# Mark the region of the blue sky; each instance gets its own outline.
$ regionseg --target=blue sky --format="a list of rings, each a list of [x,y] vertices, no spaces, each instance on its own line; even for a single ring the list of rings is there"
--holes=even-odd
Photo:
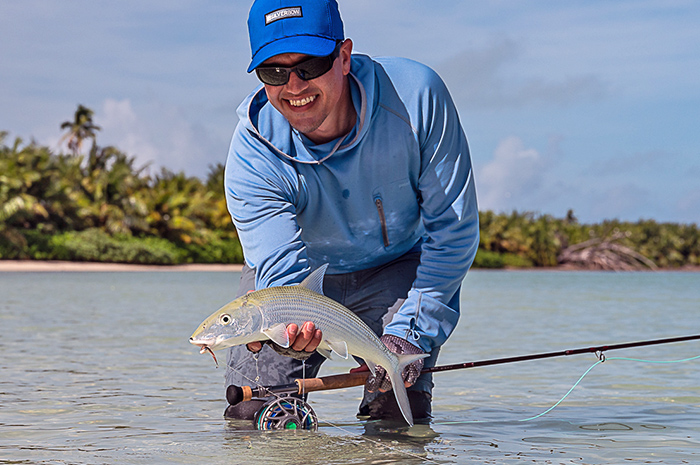
[[[700,215],[700,2],[679,0],[587,1],[339,0],[347,36],[354,40],[356,51],[373,55],[396,55],[416,59],[436,69],[451,90],[471,146],[480,208],[508,212],[516,210],[563,217],[570,208],[581,221],[650,219],[698,224]],[[1,0],[0,5],[0,130],[10,131],[10,142],[17,136],[56,148],[61,135],[60,123],[71,118],[79,103],[94,109],[99,145],[115,145],[142,163],[204,177],[213,163],[224,162],[239,103],[257,84],[255,77],[244,73],[250,58],[246,24],[249,1],[123,0],[116,2],[33,0]]]

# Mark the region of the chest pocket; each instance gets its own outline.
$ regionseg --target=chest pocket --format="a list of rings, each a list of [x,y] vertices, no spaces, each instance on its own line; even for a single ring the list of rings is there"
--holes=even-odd
[[[394,245],[402,242],[414,233],[420,221],[420,214],[419,203],[417,195],[408,179],[404,179],[385,184],[375,189],[372,197],[377,213],[384,248],[389,248]]]

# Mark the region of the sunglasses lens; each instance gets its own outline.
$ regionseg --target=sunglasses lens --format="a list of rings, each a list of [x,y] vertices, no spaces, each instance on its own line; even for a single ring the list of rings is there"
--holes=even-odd
[[[334,61],[338,57],[341,43],[338,43],[332,54],[328,56],[318,57],[311,58],[291,68],[281,67],[257,67],[255,71],[260,81],[268,85],[275,86],[279,86],[287,84],[291,72],[295,72],[302,80],[310,80],[321,76],[329,71],[333,66]]]
[[[271,67],[267,68],[258,68],[255,70],[258,77],[260,81],[266,84],[276,86],[283,85],[288,82],[289,70],[286,68],[282,68]]]
[[[327,57],[319,57],[310,59],[300,64],[296,67],[297,74],[304,80],[310,80],[321,76],[330,70],[332,66],[332,61]]]

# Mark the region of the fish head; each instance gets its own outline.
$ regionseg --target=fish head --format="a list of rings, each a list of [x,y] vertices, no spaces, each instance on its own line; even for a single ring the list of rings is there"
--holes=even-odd
[[[202,352],[209,350],[217,350],[264,339],[260,332],[262,325],[262,314],[259,307],[253,299],[243,296],[223,306],[203,321],[190,337],[190,343],[199,346]]]

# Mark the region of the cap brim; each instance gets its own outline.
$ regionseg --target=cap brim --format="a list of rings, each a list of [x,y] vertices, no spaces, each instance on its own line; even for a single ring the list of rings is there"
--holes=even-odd
[[[335,48],[336,44],[335,39],[325,38],[314,36],[293,36],[279,39],[264,46],[255,54],[248,68],[247,73],[251,72],[269,58],[286,53],[298,53],[313,56],[326,56],[331,54]]]

